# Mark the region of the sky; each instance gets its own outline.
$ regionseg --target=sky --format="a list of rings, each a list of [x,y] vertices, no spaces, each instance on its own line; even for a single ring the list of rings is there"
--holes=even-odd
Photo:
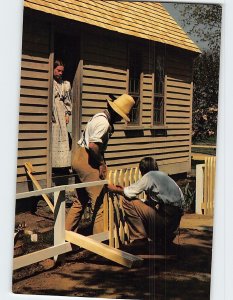
[[[189,27],[187,26],[183,27],[181,22],[182,18],[182,17],[179,11],[179,6],[180,8],[186,4],[184,3],[177,3],[177,9],[173,3],[162,3],[167,10],[177,22],[184,30],[190,37],[201,49],[201,50],[208,49],[208,47],[207,42],[200,42],[198,38],[199,37],[195,35],[187,32],[189,29]],[[200,25],[200,30],[203,30],[204,28],[203,29]],[[195,5],[199,5],[198,4],[195,4]],[[203,4],[199,4],[200,5],[202,5]]]

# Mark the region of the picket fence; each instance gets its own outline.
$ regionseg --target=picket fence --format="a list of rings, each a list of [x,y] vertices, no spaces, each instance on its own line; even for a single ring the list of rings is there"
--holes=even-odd
[[[214,156],[210,156],[205,158],[205,163],[196,165],[196,213],[198,214],[202,214],[206,215],[213,216],[214,212],[214,198],[215,186],[216,164],[216,157]]]

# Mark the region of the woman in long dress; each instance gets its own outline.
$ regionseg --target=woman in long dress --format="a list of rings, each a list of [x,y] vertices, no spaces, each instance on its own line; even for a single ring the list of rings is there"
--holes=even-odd
[[[54,64],[54,69],[53,76],[54,74],[53,87],[53,99],[52,122],[52,166],[54,175],[59,174],[63,175],[68,172],[71,165],[71,148],[69,134],[67,128],[68,125],[71,120],[72,105],[71,100],[71,86],[69,81],[63,81],[62,77],[64,70],[64,65],[62,61],[56,60]]]

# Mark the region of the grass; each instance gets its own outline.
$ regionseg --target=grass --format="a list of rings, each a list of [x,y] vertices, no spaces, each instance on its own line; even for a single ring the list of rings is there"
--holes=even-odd
[[[212,148],[200,148],[196,147],[198,148],[192,148],[192,152],[195,153],[199,153],[211,155],[215,156],[216,154],[216,149]]]
[[[216,145],[216,142],[217,136],[212,136],[210,137],[202,140],[198,140],[192,141],[193,146],[194,145]]]

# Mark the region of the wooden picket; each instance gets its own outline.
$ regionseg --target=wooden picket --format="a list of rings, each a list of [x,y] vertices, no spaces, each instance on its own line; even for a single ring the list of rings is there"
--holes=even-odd
[[[110,245],[116,248],[118,248],[120,244],[125,244],[129,242],[129,231],[128,226],[125,220],[125,215],[124,210],[122,204],[122,196],[117,196],[115,195],[109,199],[109,237]],[[115,170],[110,170],[108,174],[108,181],[113,184],[123,186],[123,187],[128,186],[134,183],[141,178],[141,174],[138,167],[134,168]],[[145,197],[144,193],[139,196]]]
[[[198,213],[206,215],[213,215],[214,213],[214,196],[215,186],[216,164],[216,157],[214,156],[209,156],[205,158],[205,163],[201,165],[197,165],[196,182],[196,213]]]

